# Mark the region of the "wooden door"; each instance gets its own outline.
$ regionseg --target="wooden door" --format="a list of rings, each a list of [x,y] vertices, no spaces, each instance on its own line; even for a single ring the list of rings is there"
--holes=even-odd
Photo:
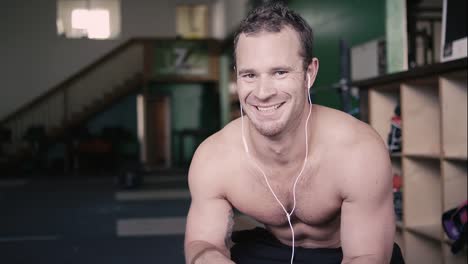
[[[149,135],[148,136],[149,141],[148,152],[148,162],[151,167],[171,167],[171,125],[170,118],[171,120],[170,105],[170,97],[166,95],[158,95],[149,99],[148,110],[149,115],[147,120],[148,120]]]

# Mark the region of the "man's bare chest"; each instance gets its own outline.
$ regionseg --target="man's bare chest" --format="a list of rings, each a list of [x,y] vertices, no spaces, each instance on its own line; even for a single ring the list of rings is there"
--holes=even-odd
[[[270,179],[269,181],[271,188],[288,213],[295,208],[291,218],[295,221],[310,226],[325,226],[333,222],[339,217],[342,201],[335,185],[332,180],[326,178],[326,175],[314,175],[314,177],[305,173],[297,183],[295,195],[296,203],[294,208],[294,198],[293,187],[295,178],[291,177],[287,181],[283,180],[279,181]],[[233,182],[228,191],[228,199],[234,208],[245,214],[268,226],[281,226],[288,225],[287,218],[282,207],[268,187],[266,180],[262,176],[249,174],[238,176],[236,181]]]

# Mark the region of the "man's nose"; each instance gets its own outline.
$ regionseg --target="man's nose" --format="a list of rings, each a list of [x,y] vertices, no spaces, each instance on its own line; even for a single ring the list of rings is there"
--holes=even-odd
[[[274,83],[269,76],[261,76],[260,78],[259,76],[259,81],[257,82],[257,86],[255,90],[255,96],[260,100],[265,100],[277,94],[277,91],[275,87],[274,88]]]

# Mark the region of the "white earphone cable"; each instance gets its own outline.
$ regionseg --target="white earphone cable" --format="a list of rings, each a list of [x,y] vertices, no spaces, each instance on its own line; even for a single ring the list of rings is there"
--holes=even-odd
[[[259,165],[250,157],[250,155],[247,142],[246,141],[244,133],[244,128],[243,111],[242,104],[240,104],[241,116],[241,128],[242,138],[245,150],[249,159],[262,174],[269,189],[280,206],[285,213],[291,230],[292,236],[292,247],[291,264],[293,264],[294,257],[295,253],[295,238],[294,229],[292,225],[291,218],[292,215],[295,210],[296,206],[296,186],[305,168],[308,158],[308,132],[307,134],[308,123],[311,113],[312,105],[309,88],[310,88],[310,77],[311,76],[307,75],[308,79],[308,84],[307,88],[309,103],[309,112],[306,120],[305,129],[305,156],[303,164],[301,169],[294,183],[293,188],[293,207],[289,213],[288,212],[283,204],[279,199],[273,190],[270,184],[266,175]]]

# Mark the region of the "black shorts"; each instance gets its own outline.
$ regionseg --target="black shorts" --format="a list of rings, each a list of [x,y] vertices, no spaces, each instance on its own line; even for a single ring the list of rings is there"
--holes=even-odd
[[[262,228],[257,228],[250,230],[238,231],[233,233],[232,239],[235,244],[231,249],[231,259],[237,264],[285,264],[290,263],[291,253],[291,247],[283,244],[278,240],[269,232]],[[315,249],[296,247],[294,261],[295,264],[308,264],[312,263],[329,264],[340,264],[343,257],[342,248],[319,248]],[[391,264],[405,264],[399,246],[395,243],[394,245]]]

